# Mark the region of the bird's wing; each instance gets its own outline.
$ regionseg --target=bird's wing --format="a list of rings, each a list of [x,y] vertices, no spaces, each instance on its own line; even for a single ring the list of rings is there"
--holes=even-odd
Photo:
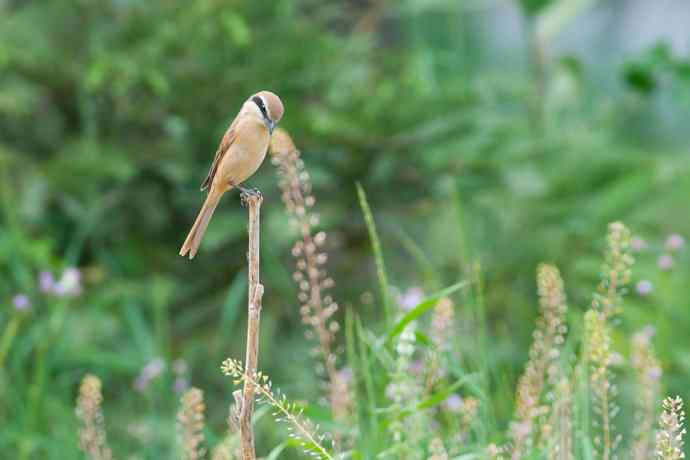
[[[218,148],[207,176],[200,187],[202,191],[207,189],[212,183],[219,164],[227,151],[236,139],[237,130],[236,129],[237,119],[235,119],[225,133]]]

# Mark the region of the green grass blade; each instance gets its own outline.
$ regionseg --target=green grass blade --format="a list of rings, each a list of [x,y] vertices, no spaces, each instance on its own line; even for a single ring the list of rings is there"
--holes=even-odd
[[[440,389],[426,399],[420,402],[417,406],[417,410],[421,410],[430,408],[434,407],[447,399],[454,391],[463,386],[466,382],[472,376],[466,376],[452,384]]]
[[[361,407],[359,394],[360,382],[360,366],[355,347],[356,342],[354,326],[354,315],[351,309],[347,308],[345,312],[345,336],[347,363],[353,372],[353,380],[352,391],[354,394],[353,402],[355,415],[357,419],[357,425],[362,427],[362,414],[363,408]]]
[[[384,260],[379,237],[373,215],[367,200],[365,192],[361,184],[357,183],[357,190],[360,204],[371,241],[372,249],[374,253],[377,275],[381,297],[384,307],[385,316],[387,325],[390,325],[392,321],[392,316],[389,287],[387,277]]]
[[[360,371],[365,385],[366,397],[368,405],[370,422],[372,430],[377,430],[377,418],[375,388],[370,366],[368,354],[366,348],[366,343],[362,338],[364,333],[364,329],[358,316],[355,320],[356,321],[359,350],[359,354],[361,358],[361,362]]]

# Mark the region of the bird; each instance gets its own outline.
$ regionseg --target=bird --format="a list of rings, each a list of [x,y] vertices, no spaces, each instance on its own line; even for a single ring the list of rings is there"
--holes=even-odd
[[[192,227],[179,252],[180,256],[188,256],[191,260],[197,254],[201,241],[211,218],[223,194],[236,187],[244,193],[249,193],[241,185],[258,170],[267,153],[274,128],[281,120],[285,109],[280,98],[272,92],[263,90],[249,97],[243,104],[239,112],[228,128],[221,140],[207,176],[201,186],[201,191],[208,190],[208,194]]]

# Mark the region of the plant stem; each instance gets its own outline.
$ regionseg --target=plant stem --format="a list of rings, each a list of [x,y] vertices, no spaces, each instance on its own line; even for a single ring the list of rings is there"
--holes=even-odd
[[[260,250],[260,208],[263,198],[258,194],[243,194],[242,198],[248,207],[248,293],[248,317],[246,355],[244,368],[246,377],[242,394],[242,402],[239,411],[239,419],[242,460],[256,460],[251,421],[252,417],[255,387],[251,382],[256,377],[258,361],[260,316],[263,287],[259,282]]]
[[[21,320],[19,314],[15,314],[10,321],[6,327],[0,340],[0,368],[4,367],[4,361],[10,349],[18,330]]]

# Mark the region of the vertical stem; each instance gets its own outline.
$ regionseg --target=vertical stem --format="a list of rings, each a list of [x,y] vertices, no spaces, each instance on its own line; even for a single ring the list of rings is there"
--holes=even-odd
[[[21,322],[20,315],[15,313],[5,329],[0,340],[0,368],[4,368],[4,362],[18,331]]]
[[[258,194],[244,194],[242,198],[248,207],[248,232],[249,236],[248,253],[248,314],[247,337],[245,365],[245,373],[249,378],[245,379],[242,395],[242,402],[239,411],[239,420],[242,460],[252,460],[256,459],[251,421],[252,417],[255,387],[251,382],[256,379],[258,359],[260,314],[263,288],[259,280],[260,250],[260,208],[263,198]]]

